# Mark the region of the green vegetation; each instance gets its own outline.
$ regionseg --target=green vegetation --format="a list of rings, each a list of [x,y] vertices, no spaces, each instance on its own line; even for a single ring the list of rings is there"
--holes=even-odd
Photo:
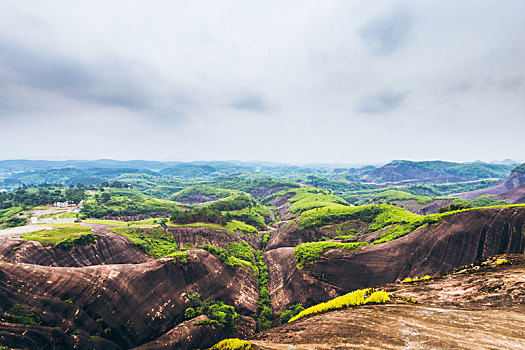
[[[412,278],[408,277],[402,280],[400,283],[409,283],[421,281],[428,280],[432,278],[428,275],[423,276],[425,277],[417,278]]]
[[[181,224],[185,224],[197,222],[210,223],[221,225],[226,223],[226,229],[232,232],[239,231],[249,233],[255,233],[257,229],[261,230],[266,227],[264,217],[269,215],[268,210],[260,205],[252,198],[248,195],[242,194],[228,197],[206,205],[202,207],[189,210],[174,210],[170,219],[172,223]]]
[[[69,212],[61,214],[57,217],[60,219],[63,219],[76,218],[78,214],[74,212]]]
[[[257,276],[259,272],[256,264],[255,251],[247,242],[243,241],[240,243],[230,242],[227,248],[224,248],[211,245],[205,245],[197,247],[207,251],[213,255],[217,257],[226,264],[235,267],[242,267],[240,268],[250,267]]]
[[[503,200],[496,200],[489,196],[481,196],[471,200],[455,199],[454,202],[447,206],[439,208],[439,213],[444,213],[444,212],[461,210],[471,208],[489,207],[490,206],[506,205],[507,203]]]
[[[263,235],[261,245],[263,250],[267,245],[271,237],[271,233],[269,232],[265,232]]]
[[[8,228],[22,226],[28,223],[27,218],[23,217],[22,207],[13,207],[9,208],[0,210],[0,228]]]
[[[101,218],[105,216],[131,216],[141,214],[160,215],[165,215],[178,209],[178,204],[171,201],[163,200],[150,197],[142,193],[137,190],[124,188],[108,188],[101,192],[95,193],[91,200],[85,202],[81,210],[83,217],[94,218]]]
[[[413,200],[418,202],[420,204],[426,204],[437,198],[428,197],[424,196],[418,196],[404,191],[396,190],[388,190],[371,195],[369,201],[375,202],[384,201],[388,202]],[[445,198],[448,199],[450,198]]]
[[[192,227],[196,228],[207,227],[215,229],[224,230],[226,230],[226,228],[222,226],[216,224],[208,223],[204,223],[198,222],[186,224],[177,224],[169,223],[170,222],[166,223],[168,227]]]
[[[188,294],[188,299],[191,306],[186,309],[184,314],[187,321],[200,315],[205,315],[212,321],[197,322],[196,325],[212,324],[231,329],[234,327],[234,322],[238,315],[233,306],[227,305],[222,302],[207,299],[202,301],[199,293]]]
[[[56,229],[46,231],[44,230],[32,232],[21,235],[22,238],[27,241],[37,241],[41,243],[45,246],[53,246],[61,249],[68,250],[76,246],[90,245],[96,242],[98,235],[92,232],[89,227],[72,224],[57,224],[52,226]]]
[[[476,162],[472,163],[460,163],[441,161],[418,161],[396,160],[380,168],[374,170],[369,174],[373,178],[381,178],[385,171],[389,174],[388,169],[395,168],[395,172],[399,174],[412,174],[418,172],[425,174],[430,171],[438,174],[441,176],[454,176],[462,178],[466,180],[472,180],[492,178],[504,178],[508,176],[512,167],[508,165],[494,164]],[[407,176],[401,175],[399,179],[411,178]]]
[[[152,227],[158,223],[162,219],[156,219],[150,218],[152,219],[147,219],[135,221],[128,221],[130,222],[124,221],[115,220],[93,219],[86,219],[82,220],[83,223],[98,224],[117,226],[140,227],[146,227],[150,226]]]
[[[174,253],[179,252],[179,248],[177,244],[176,239],[172,236],[159,229],[143,229],[145,230],[138,229],[119,227],[108,228],[108,230],[128,238],[138,247],[146,253],[156,258],[169,257],[175,257]]]
[[[170,219],[171,222],[178,224],[185,224],[197,222],[221,224],[223,223],[222,215],[220,211],[209,207],[203,207],[190,210],[179,210],[177,209],[172,212]]]
[[[401,223],[406,223],[411,222],[415,218],[422,217],[406,210],[390,205],[379,204],[377,205],[368,205],[356,207],[328,207],[315,209],[302,213],[303,220],[299,224],[300,229],[314,228],[329,224],[352,220],[359,220],[369,224],[369,231],[372,232],[392,224]]]
[[[167,255],[166,256],[166,257],[173,258],[173,262],[178,265],[186,265],[188,262],[188,258],[189,254],[185,252],[174,252]]]
[[[280,318],[281,324],[285,324],[286,323],[292,318],[296,316],[304,310],[305,310],[301,303],[294,304],[291,308],[280,313]]]
[[[83,186],[64,188],[57,185],[50,185],[37,188],[22,187],[12,191],[4,192],[0,192],[0,209],[5,209],[18,206],[23,208],[24,210],[32,208],[36,206],[41,206],[47,204],[52,204],[55,202],[63,202],[68,201],[72,203],[78,203],[86,197],[85,192],[85,187]]]
[[[523,164],[522,164],[518,166],[513,169],[512,168],[512,172],[514,172],[520,174],[525,174],[525,163]]]
[[[263,329],[268,329],[272,327],[273,313],[270,300],[268,288],[268,280],[269,272],[268,267],[264,264],[263,260],[262,251],[256,251],[254,255],[255,256],[256,264],[258,271],[257,279],[259,288],[259,301],[257,302],[258,310],[258,320],[262,325]]]
[[[403,236],[413,231],[422,226],[439,222],[444,214],[439,214],[423,216],[415,214],[401,208],[395,206],[382,204],[376,205],[367,205],[356,207],[332,207],[320,208],[308,211],[302,214],[303,219],[299,224],[300,229],[314,228],[331,224],[336,224],[353,220],[358,220],[368,224],[368,229],[364,233],[368,233],[375,232],[382,229],[387,228],[374,243],[375,244],[386,242]],[[339,235],[344,239],[351,235]]]
[[[235,220],[231,220],[233,221],[228,222],[225,227],[227,231],[234,232],[239,232],[251,234],[255,234],[258,232],[256,228],[243,222]]]
[[[390,294],[383,291],[375,291],[372,287],[367,289],[363,289],[357,290],[339,297],[337,297],[331,300],[308,308],[302,311],[292,318],[287,322],[292,322],[304,317],[321,313],[333,310],[368,304],[376,304],[385,303],[390,300]]]
[[[300,186],[293,182],[270,179],[267,178],[263,179],[245,179],[237,177],[222,177],[210,182],[205,183],[205,184],[213,187],[218,188],[242,191],[248,193],[262,189],[268,190],[285,187],[290,188],[296,188]]]
[[[266,227],[264,216],[269,216],[268,211],[259,206],[256,207],[250,207],[235,211],[230,211],[225,213],[223,217],[226,222],[234,220],[241,221],[259,230],[264,230]]]
[[[265,202],[277,196],[284,196],[291,193],[295,195],[287,201],[292,203],[289,212],[297,214],[311,209],[327,207],[338,207],[347,206],[348,204],[345,200],[325,190],[308,187],[303,187],[301,188],[297,188],[281,191],[265,198]]]
[[[35,311],[31,310],[27,305],[16,304],[11,307],[7,313],[7,319],[11,322],[19,324],[30,325],[40,325],[41,321],[40,318]]]
[[[498,179],[488,179],[475,182],[460,182],[454,183],[432,184],[421,184],[411,185],[406,189],[411,193],[416,195],[429,196],[444,196],[452,194],[473,191],[491,186],[495,184],[501,180]]]
[[[225,339],[214,345],[210,350],[248,350],[252,349],[252,345],[250,342],[238,339],[239,338],[232,338],[228,339]]]
[[[367,244],[363,242],[348,243],[332,242],[311,242],[301,244],[295,247],[294,252],[294,257],[298,263],[298,267],[301,267],[310,262],[317,261],[322,254],[326,251],[332,249],[343,249],[351,251],[355,250]]]
[[[212,201],[223,198],[240,193],[237,191],[219,188],[203,185],[194,185],[186,188],[174,194],[170,198],[171,200],[176,201],[185,202],[189,198],[193,197],[205,199],[198,202],[205,202]]]

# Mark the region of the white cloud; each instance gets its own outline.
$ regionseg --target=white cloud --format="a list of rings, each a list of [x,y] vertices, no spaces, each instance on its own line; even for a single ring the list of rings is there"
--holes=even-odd
[[[520,1],[492,2],[399,2],[333,1],[322,4],[316,1],[226,1],[216,2],[148,1],[55,1],[7,1],[0,16],[0,126],[10,132],[0,137],[0,158],[22,157],[200,159],[259,159],[296,162],[370,162],[403,158],[442,158],[458,160],[517,157],[525,142],[519,131],[525,128],[525,82],[525,3]],[[59,149],[47,145],[46,135],[57,133],[57,125],[68,140],[89,140],[91,146]],[[11,147],[22,135],[26,136],[23,145]]]

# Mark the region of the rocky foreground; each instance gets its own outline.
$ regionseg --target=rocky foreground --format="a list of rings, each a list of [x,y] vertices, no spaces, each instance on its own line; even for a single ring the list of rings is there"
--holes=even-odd
[[[484,263],[457,270],[450,274],[425,281],[389,284],[379,287],[395,296],[390,304],[361,306],[308,317],[256,335],[250,342],[261,349],[442,349],[525,349],[525,255],[512,255],[496,259],[490,259]]]

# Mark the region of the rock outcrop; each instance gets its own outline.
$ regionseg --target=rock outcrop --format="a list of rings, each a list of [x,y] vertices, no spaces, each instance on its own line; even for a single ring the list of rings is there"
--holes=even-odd
[[[390,292],[393,296],[389,304],[379,305],[368,305],[333,311],[304,318],[258,334],[249,341],[263,349],[273,350],[290,348],[305,349],[419,349],[520,349],[524,347],[525,321],[525,255],[503,257],[507,263],[487,268],[479,265],[464,269],[448,275],[427,281],[412,283],[399,283],[380,286],[380,289]],[[407,298],[418,302],[416,304],[406,302]]]
[[[403,237],[386,243],[366,246],[359,250],[353,252],[337,249],[327,251],[316,261],[299,269],[295,263],[293,247],[269,250],[265,254],[270,269],[269,288],[272,304],[276,311],[280,311],[299,301],[308,305],[326,300],[329,297],[347,292],[351,290],[388,283],[407,277],[428,275],[435,276],[455,268],[496,254],[511,253],[523,253],[525,249],[525,208],[496,208],[462,212],[445,217],[440,223],[423,227]]]
[[[189,250],[186,263],[169,259],[160,259],[139,264],[102,265],[83,267],[52,267],[19,263],[15,264],[7,263],[0,264],[0,315],[6,315],[13,305],[21,304],[35,311],[42,321],[40,326],[22,326],[28,331],[16,336],[16,331],[21,325],[1,322],[4,332],[11,333],[10,337],[0,338],[3,345],[18,347],[26,337],[36,344],[34,348],[55,348],[59,341],[69,341],[66,336],[76,331],[88,341],[93,337],[102,337],[112,342],[115,347],[130,348],[153,341],[180,323],[184,321],[184,311],[188,304],[186,297],[189,293],[199,292],[203,299],[215,299],[236,307],[237,312],[247,315],[257,312],[258,291],[257,282],[252,272],[226,265],[214,256],[203,250]],[[60,337],[55,337],[46,333],[45,329],[60,331]],[[47,337],[39,336],[43,331]]]

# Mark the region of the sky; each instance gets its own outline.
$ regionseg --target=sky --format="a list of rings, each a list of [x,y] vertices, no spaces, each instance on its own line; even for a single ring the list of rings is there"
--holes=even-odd
[[[63,159],[238,160],[259,160],[292,163],[341,163],[370,164],[396,159],[426,160],[437,159],[457,161],[525,159],[525,1],[446,1],[270,1],[198,1],[117,1],[48,1],[2,0],[0,8],[0,159]]]

